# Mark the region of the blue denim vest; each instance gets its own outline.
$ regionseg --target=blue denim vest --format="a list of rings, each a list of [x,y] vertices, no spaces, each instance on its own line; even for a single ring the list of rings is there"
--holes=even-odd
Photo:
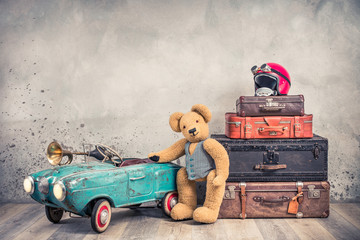
[[[186,156],[185,158],[186,164],[186,168],[189,180],[193,180],[197,179],[202,178],[208,175],[211,170],[215,169],[215,164],[213,158],[204,150],[203,145],[204,141],[200,141],[197,145],[192,155],[191,156],[189,152],[190,142],[187,142],[185,146],[185,152]]]

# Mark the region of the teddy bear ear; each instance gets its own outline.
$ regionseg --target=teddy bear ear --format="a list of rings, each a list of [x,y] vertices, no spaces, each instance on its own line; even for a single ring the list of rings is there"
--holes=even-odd
[[[180,112],[176,112],[174,113],[170,116],[169,123],[173,131],[177,132],[181,132],[180,124],[180,120],[184,114]]]
[[[191,111],[195,112],[201,115],[204,119],[207,124],[211,119],[212,115],[209,109],[205,105],[201,104],[197,104],[193,106],[192,105]]]

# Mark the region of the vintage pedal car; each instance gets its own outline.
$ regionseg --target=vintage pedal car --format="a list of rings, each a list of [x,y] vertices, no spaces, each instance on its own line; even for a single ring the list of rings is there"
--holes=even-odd
[[[149,159],[138,159],[134,158],[122,159],[118,153],[112,149],[104,145],[96,145],[96,149],[90,152],[78,153],[72,153],[62,149],[58,143],[54,142],[48,146],[47,152],[47,156],[50,163],[55,166],[51,169],[44,170],[27,176],[24,181],[24,190],[36,201],[45,205],[45,210],[48,220],[54,223],[58,223],[61,219],[64,211],[78,215],[91,217],[91,225],[94,231],[100,233],[106,231],[111,219],[111,208],[128,207],[136,207],[145,202],[157,201],[166,215],[169,215],[172,208],[177,202],[176,181],[176,175],[181,166],[170,163],[161,164],[155,163]],[[80,155],[87,155],[95,158],[94,160],[77,164],[68,165],[72,162],[73,154]],[[64,156],[68,157],[67,163],[63,164],[61,162]]]

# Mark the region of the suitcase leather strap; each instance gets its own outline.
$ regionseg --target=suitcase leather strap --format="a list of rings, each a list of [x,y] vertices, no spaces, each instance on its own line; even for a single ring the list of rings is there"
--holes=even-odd
[[[301,195],[303,187],[303,183],[302,182],[298,182],[296,183],[298,194],[299,195],[297,199],[297,200],[300,205],[303,201],[303,195]]]
[[[241,211],[240,218],[245,219],[246,217],[246,188],[245,190],[246,186],[246,183],[240,183],[240,188],[241,204]]]
[[[247,139],[251,138],[252,132],[252,127],[250,117],[245,117],[244,135],[246,136],[243,136]]]
[[[300,204],[303,202],[303,195],[299,195],[299,197],[297,199]],[[303,192],[302,191],[302,187],[298,187],[298,194],[302,194]]]
[[[301,127],[300,118],[299,116],[295,116],[294,119],[294,129],[295,137],[299,138],[300,136],[301,138],[301,129],[302,131]]]

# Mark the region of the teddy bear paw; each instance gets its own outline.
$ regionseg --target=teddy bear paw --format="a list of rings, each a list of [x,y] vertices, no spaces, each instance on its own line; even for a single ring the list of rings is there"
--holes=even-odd
[[[219,210],[214,210],[204,206],[196,209],[193,214],[193,219],[198,222],[203,223],[213,223],[217,220],[219,212]]]
[[[222,177],[218,176],[216,177],[215,177],[213,181],[213,185],[216,187],[223,186],[224,183],[225,185],[225,181]]]
[[[189,206],[182,203],[179,203],[175,205],[171,211],[171,218],[175,220],[178,220],[191,219],[193,216],[194,209],[190,207]]]

